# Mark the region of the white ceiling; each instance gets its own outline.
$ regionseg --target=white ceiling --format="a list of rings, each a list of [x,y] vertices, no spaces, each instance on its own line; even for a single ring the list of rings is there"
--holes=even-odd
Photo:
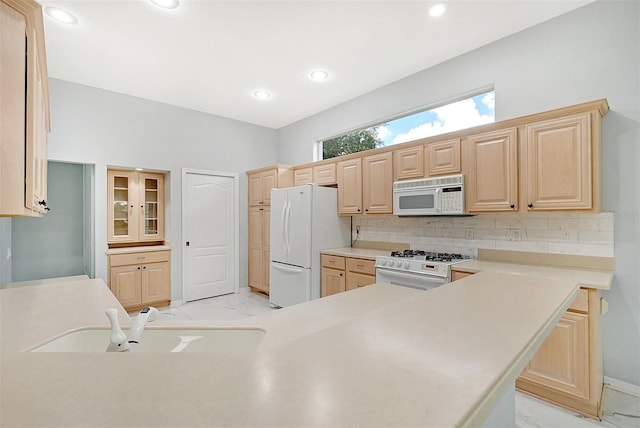
[[[60,6],[74,13],[80,21],[78,26],[61,25],[45,16],[45,33],[50,77],[56,78],[235,119],[277,129],[476,48],[589,3],[594,0],[558,0],[448,1],[446,14],[436,19],[430,18],[427,12],[433,1],[343,1],[279,0],[248,1],[184,0],[176,10],[162,10],[146,0],[42,0],[43,6]],[[308,73],[317,68],[327,69],[332,77],[321,83],[310,81]],[[251,94],[258,89],[270,90],[273,95],[267,100],[256,100]]]

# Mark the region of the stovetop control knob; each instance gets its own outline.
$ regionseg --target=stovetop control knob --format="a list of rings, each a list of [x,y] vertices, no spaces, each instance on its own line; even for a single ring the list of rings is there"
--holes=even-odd
[[[404,268],[407,269],[409,268],[410,264],[410,262],[409,261],[405,261],[404,264]]]
[[[401,260],[397,260],[399,261],[396,261],[396,267],[401,267],[403,262]]]
[[[387,262],[386,259],[382,258],[380,259],[379,260],[379,265],[382,266],[386,266]]]

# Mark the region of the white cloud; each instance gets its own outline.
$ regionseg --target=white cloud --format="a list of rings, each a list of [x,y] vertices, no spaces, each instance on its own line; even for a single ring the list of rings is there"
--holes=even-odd
[[[398,134],[394,139],[393,144],[396,144],[445,133],[493,122],[494,117],[486,115],[481,115],[472,99],[468,99],[449,104],[432,110],[437,116],[436,120],[411,129],[407,132],[403,134]],[[488,102],[494,102],[486,96],[482,99]]]
[[[381,125],[377,127],[377,137],[382,140],[384,141],[384,140],[392,135],[392,133],[387,126],[383,125]]]
[[[496,110],[495,109],[495,92],[491,91],[484,96],[481,101],[484,104],[492,111]]]

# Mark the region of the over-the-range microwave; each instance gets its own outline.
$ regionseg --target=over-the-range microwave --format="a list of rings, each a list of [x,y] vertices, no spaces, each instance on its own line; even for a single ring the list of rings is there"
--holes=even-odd
[[[464,174],[394,182],[393,187],[393,211],[394,215],[405,216],[464,215]]]

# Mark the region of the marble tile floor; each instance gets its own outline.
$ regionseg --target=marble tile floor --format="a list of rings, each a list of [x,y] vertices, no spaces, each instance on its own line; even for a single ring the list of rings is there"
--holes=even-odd
[[[603,420],[599,422],[562,408],[557,407],[521,393],[516,393],[516,427],[521,428],[595,428],[640,427],[640,418],[632,416],[640,416],[640,398],[611,388],[606,387],[603,407]],[[269,305],[268,297],[259,293],[252,292],[246,287],[241,287],[239,294],[231,294],[187,303],[180,306],[174,306],[160,310],[159,319],[166,320],[238,320],[273,310]]]

